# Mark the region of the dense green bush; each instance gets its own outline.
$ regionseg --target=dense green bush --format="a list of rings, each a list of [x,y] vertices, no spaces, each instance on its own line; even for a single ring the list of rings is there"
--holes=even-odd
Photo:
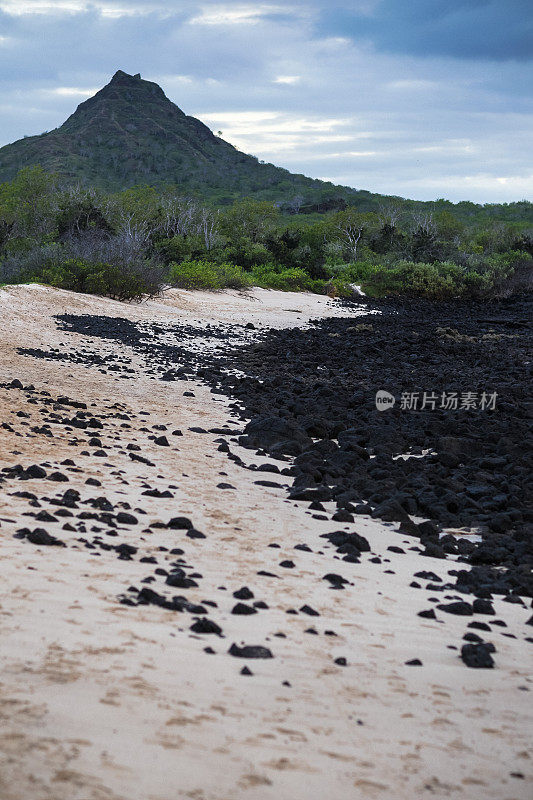
[[[72,289],[128,299],[155,293],[165,282],[190,289],[244,289],[251,285],[287,291],[310,291],[344,297],[352,296],[352,284],[360,285],[367,294],[377,296],[392,294],[433,298],[505,296],[533,288],[533,205],[525,203],[480,207],[465,202],[456,206],[444,201],[421,204],[390,198],[383,207],[368,205],[369,193],[357,193],[361,203],[350,203],[333,196],[316,205],[304,197],[282,200],[289,187],[279,183],[279,203],[246,198],[231,204],[231,196],[221,195],[218,210],[192,197],[182,197],[174,186],[159,190],[151,186],[135,186],[112,195],[86,187],[65,184],[38,167],[23,169],[12,182],[0,184],[0,283],[37,280]]]
[[[475,269],[462,267],[452,262],[437,262],[431,263],[399,261],[394,264],[376,264],[363,261],[345,265],[335,271],[335,279],[361,285],[364,292],[370,296],[401,295],[427,297],[433,299],[442,299],[461,296],[480,297],[499,293],[512,278],[519,267],[524,270],[527,266],[525,262],[531,263],[531,258],[523,253],[508,253],[496,255],[486,259]]]
[[[69,259],[49,263],[29,275],[26,282],[35,282],[73,291],[105,296],[118,300],[139,300],[146,296],[152,296],[158,293],[160,288],[160,276],[158,270],[148,263],[141,265],[121,267],[109,264],[89,262],[78,259]]]
[[[396,268],[398,273],[403,292],[410,295],[423,296],[438,299],[460,295],[464,293],[464,287],[461,268],[450,262],[435,263],[413,262],[400,262]]]
[[[244,290],[252,285],[252,281],[250,275],[244,271],[242,267],[231,263],[224,263],[217,266],[224,288],[239,290]]]
[[[210,262],[198,261],[192,261],[190,262],[173,263],[170,265],[169,278],[169,282],[174,286],[186,289],[194,289],[217,290],[221,288],[220,280],[216,270],[216,264]]]
[[[170,264],[169,281],[173,286],[186,289],[218,290],[229,288],[240,290],[250,287],[251,281],[249,275],[245,273],[242,267],[228,263],[219,264],[207,261],[189,261]]]
[[[158,257],[166,264],[178,263],[187,260],[191,258],[191,243],[189,239],[186,239],[182,236],[175,236],[173,237],[165,238],[155,243],[154,249]]]
[[[258,264],[264,264],[272,261],[272,254],[265,245],[259,242],[253,242],[244,238],[229,243],[218,253],[212,254],[218,256],[217,260],[229,263],[237,263],[245,269],[249,269]]]
[[[490,258],[484,276],[488,286],[487,291],[496,296],[508,296],[516,292],[531,291],[533,287],[533,259],[528,251],[509,251],[505,253],[497,254]]]
[[[271,265],[258,266],[254,267],[251,273],[254,284],[261,287],[286,291],[322,291],[324,286],[324,281],[317,280],[313,280],[306,271],[300,268],[285,268],[269,264]]]
[[[323,284],[323,292],[331,297],[336,298],[350,299],[354,297],[355,292],[352,284],[344,280],[337,278],[332,278],[331,280],[322,282]]]
[[[173,286],[188,289],[218,290],[229,288],[241,290],[253,286],[284,291],[310,291],[324,294],[326,290],[326,280],[313,280],[305,270],[296,268],[285,268],[279,265],[270,264],[266,265],[256,265],[248,273],[239,266],[229,263],[220,264],[208,261],[190,261],[171,264],[169,275],[169,283]],[[339,280],[337,294],[346,293],[345,282]]]
[[[466,288],[461,268],[454,264],[446,262],[438,263],[430,263],[401,261],[395,267],[374,267],[370,277],[362,282],[363,290],[369,295],[402,294],[410,296],[422,296],[434,299],[443,299],[464,294]]]

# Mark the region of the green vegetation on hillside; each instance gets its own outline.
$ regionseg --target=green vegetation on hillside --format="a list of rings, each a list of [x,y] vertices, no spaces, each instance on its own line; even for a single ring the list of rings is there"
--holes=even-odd
[[[35,136],[29,136],[0,148],[0,181],[12,180],[22,167],[38,165],[70,182],[115,192],[141,183],[160,187],[179,187],[180,192],[220,206],[231,204],[235,198],[251,195],[261,198],[299,204],[298,196],[305,194],[311,211],[320,208],[322,201],[340,203],[352,190],[293,174],[272,164],[261,163],[257,158],[238,151],[197,119],[187,115],[166,97],[162,89],[155,83],[118,71],[106,86],[86,101],[57,129]]]
[[[533,227],[525,222],[506,222],[499,219],[481,223],[476,217],[469,225],[450,212],[426,213],[404,211],[395,204],[383,205],[377,214],[348,208],[315,216],[283,213],[274,202],[245,198],[219,210],[169,190],[139,185],[114,194],[66,183],[60,178],[38,167],[22,169],[13,181],[0,184],[0,283],[35,281],[77,291],[94,293],[126,300],[155,294],[165,285],[204,289],[243,288],[253,285],[293,291],[305,290],[349,297],[356,283],[369,295],[402,294],[435,298],[503,295],[532,286]]]
[[[362,213],[380,214],[384,205],[393,207],[404,215],[451,213],[456,220],[468,226],[501,223],[533,223],[533,205],[525,201],[513,203],[480,205],[466,201],[455,204],[445,200],[422,202],[387,196],[309,178],[286,170],[241,152],[218,136],[196,118],[187,115],[168,99],[157,84],[119,70],[107,85],[86,101],[57,129],[34,136],[29,136],[0,148],[0,182],[13,180],[21,168],[41,165],[45,171],[59,175],[65,183],[111,192],[115,192],[140,185],[150,185],[161,191],[189,197],[212,208],[225,208],[246,197],[273,202],[282,213],[315,222],[324,214],[352,209]]]

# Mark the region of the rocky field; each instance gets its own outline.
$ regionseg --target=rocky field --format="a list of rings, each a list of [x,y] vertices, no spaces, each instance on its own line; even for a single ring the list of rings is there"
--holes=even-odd
[[[0,794],[3,800],[169,800],[177,797],[197,800],[437,797],[518,800],[531,796],[531,752],[532,537],[530,436],[531,306],[528,298],[483,305],[332,301],[320,296],[267,292],[205,294],[171,290],[163,298],[133,306],[37,286],[17,286],[0,290],[0,553],[4,586],[1,603]],[[374,401],[380,389],[395,397],[394,405],[381,412]]]

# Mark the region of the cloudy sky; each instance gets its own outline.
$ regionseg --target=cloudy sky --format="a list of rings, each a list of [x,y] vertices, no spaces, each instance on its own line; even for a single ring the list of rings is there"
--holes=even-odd
[[[255,3],[137,0],[0,0],[0,145],[59,126],[80,102],[106,83],[118,68],[158,82],[170,99],[244,151],[297,172],[372,191],[424,199],[444,198],[482,202],[533,200],[533,0],[354,0],[343,2],[320,0]]]

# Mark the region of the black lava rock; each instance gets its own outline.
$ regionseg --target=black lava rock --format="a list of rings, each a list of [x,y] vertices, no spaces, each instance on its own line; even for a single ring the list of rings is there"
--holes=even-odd
[[[193,523],[187,518],[182,516],[178,516],[170,519],[167,527],[171,529],[185,529],[185,530],[193,528]]]
[[[451,614],[465,616],[473,616],[473,610],[472,605],[464,601],[455,601],[450,603],[444,604],[438,604],[437,607],[438,609]]]
[[[233,592],[233,597],[239,600],[248,600],[253,598],[254,594],[249,588],[245,586],[240,589]]]
[[[483,643],[469,643],[462,646],[461,651],[461,657],[466,666],[473,668],[494,668],[494,661],[491,655],[489,646]]]
[[[64,542],[51,535],[45,530],[40,528],[37,528],[32,531],[29,531],[26,535],[26,539],[32,543],[32,544],[44,546],[57,546],[64,547],[66,546]]]
[[[232,609],[231,613],[237,615],[251,615],[257,613],[256,608],[248,605],[244,603],[239,602]]]
[[[222,635],[222,629],[214,622],[206,617],[202,617],[195,622],[193,624],[190,628],[190,630],[196,633],[203,634],[209,634]]]
[[[233,643],[229,649],[228,653],[234,657],[256,659],[268,659],[273,658],[271,651],[267,648],[263,646],[253,645],[247,645],[239,646]]]
[[[134,515],[127,512],[120,511],[116,517],[117,524],[133,525],[137,524],[138,520]]]

